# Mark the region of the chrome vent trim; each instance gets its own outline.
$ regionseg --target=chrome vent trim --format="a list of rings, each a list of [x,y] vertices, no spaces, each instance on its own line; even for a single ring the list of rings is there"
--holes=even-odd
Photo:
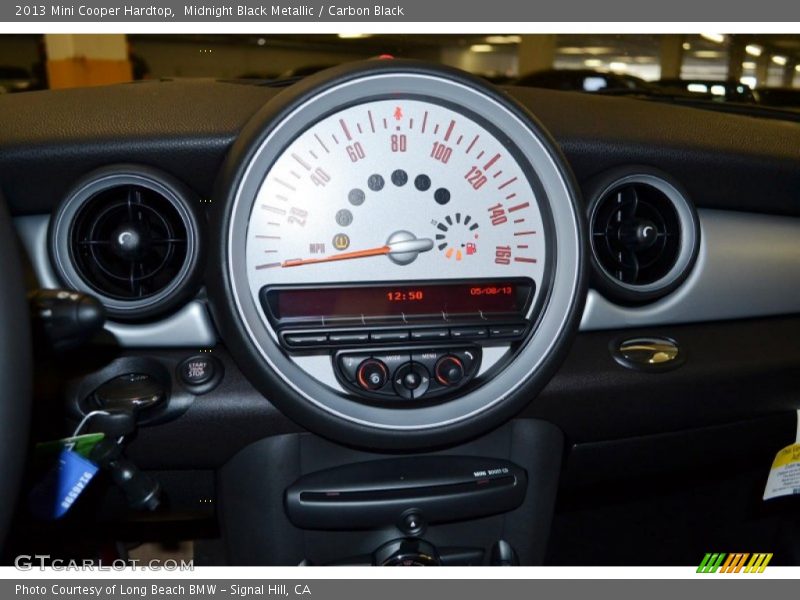
[[[118,320],[143,320],[161,316],[178,307],[197,291],[199,269],[202,264],[201,221],[195,213],[199,203],[194,193],[180,181],[161,171],[141,165],[122,164],[105,167],[88,174],[76,184],[56,210],[50,223],[50,253],[57,278],[64,286],[94,295],[103,303],[108,314]]]
[[[697,254],[700,234],[695,210],[683,191],[665,175],[654,172],[639,172],[633,167],[607,174],[591,195],[589,215],[592,259],[597,287],[613,300],[632,303],[651,301],[672,291],[685,278],[692,267]]]

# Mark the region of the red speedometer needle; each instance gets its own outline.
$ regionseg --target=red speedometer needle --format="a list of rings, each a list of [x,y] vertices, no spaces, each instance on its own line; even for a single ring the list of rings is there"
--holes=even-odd
[[[400,264],[407,264],[413,261],[419,253],[427,251],[433,248],[433,240],[424,238],[420,239],[414,238],[393,240],[398,234],[393,234],[385,245],[373,248],[341,253],[325,257],[302,259],[290,259],[280,263],[283,268],[330,262],[363,258],[382,255],[394,255],[399,258],[394,261]],[[408,234],[405,238],[414,234]]]
[[[281,265],[283,267],[292,267],[305,265],[361,258],[389,254],[391,250],[389,246],[385,246],[368,249],[342,253],[325,257],[304,259],[292,259],[284,261]]]

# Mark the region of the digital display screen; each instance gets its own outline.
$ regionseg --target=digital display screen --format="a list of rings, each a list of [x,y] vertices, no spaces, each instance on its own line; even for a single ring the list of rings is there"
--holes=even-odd
[[[479,282],[408,285],[388,285],[340,287],[296,288],[272,288],[264,291],[266,302],[273,317],[280,321],[324,320],[332,324],[336,321],[374,320],[403,318],[409,320],[433,320],[506,316],[521,316],[533,287],[532,282],[508,281]]]

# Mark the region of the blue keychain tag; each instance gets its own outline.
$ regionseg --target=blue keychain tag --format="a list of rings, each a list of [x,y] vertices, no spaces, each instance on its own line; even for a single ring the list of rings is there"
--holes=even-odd
[[[57,464],[50,469],[45,476],[31,491],[29,495],[30,510],[37,518],[52,520],[61,518],[68,512],[73,504],[88,485],[98,471],[97,466],[71,449],[65,447],[59,455]]]

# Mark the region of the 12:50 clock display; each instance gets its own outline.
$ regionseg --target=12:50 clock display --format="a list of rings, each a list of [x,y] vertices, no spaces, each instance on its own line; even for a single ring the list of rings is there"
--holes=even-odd
[[[415,290],[395,290],[387,292],[387,299],[391,302],[420,301],[423,301],[424,297],[424,291],[420,289]]]

